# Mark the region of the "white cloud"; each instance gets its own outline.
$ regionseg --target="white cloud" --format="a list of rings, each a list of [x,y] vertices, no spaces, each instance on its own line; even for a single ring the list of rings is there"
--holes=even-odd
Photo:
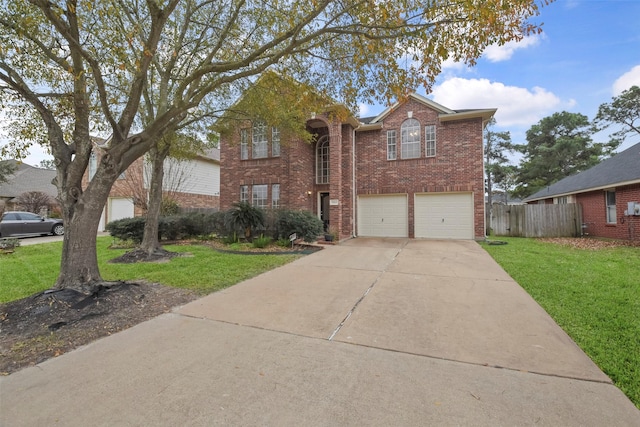
[[[637,65],[629,71],[625,73],[616,80],[613,85],[613,95],[618,96],[622,91],[626,90],[635,85],[640,86],[640,65]]]
[[[366,117],[369,115],[371,108],[372,107],[368,105],[363,103],[360,103],[359,106],[359,116],[362,117]]]
[[[531,126],[547,115],[561,108],[567,108],[576,103],[572,100],[564,103],[557,96],[543,88],[535,87],[530,90],[522,87],[510,86],[497,82],[491,82],[487,79],[465,79],[456,77],[446,80],[442,84],[435,86],[432,93],[434,101],[452,109],[481,108],[498,108],[496,115],[497,124],[501,127],[526,126]]]
[[[463,62],[457,62],[450,58],[441,63],[441,68],[443,72],[446,71],[465,71],[469,70],[469,67]]]
[[[482,56],[491,62],[498,62],[505,61],[511,58],[516,50],[529,48],[538,44],[540,40],[540,36],[528,36],[519,41],[512,41],[508,42],[503,45],[498,45],[496,44],[488,46]]]

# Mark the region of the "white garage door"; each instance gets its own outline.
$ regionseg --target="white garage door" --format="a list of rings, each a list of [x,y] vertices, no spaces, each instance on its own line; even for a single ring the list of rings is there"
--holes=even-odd
[[[474,239],[474,233],[473,193],[433,193],[429,194],[415,194],[415,237],[420,238],[453,239]]]
[[[134,205],[132,199],[126,198],[110,198],[109,211],[109,222],[124,218],[130,218],[134,217]]]
[[[405,194],[395,195],[358,196],[358,235],[365,237],[408,237],[408,218],[407,197]]]

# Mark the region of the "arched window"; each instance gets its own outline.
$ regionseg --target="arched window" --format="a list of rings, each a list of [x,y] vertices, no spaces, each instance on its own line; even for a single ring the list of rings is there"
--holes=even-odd
[[[316,149],[316,184],[325,184],[329,183],[329,137],[326,135],[321,137],[318,141]]]
[[[420,141],[420,124],[418,120],[411,118],[403,122],[401,126],[401,157],[404,159],[416,158],[420,157],[420,150],[421,146]]]

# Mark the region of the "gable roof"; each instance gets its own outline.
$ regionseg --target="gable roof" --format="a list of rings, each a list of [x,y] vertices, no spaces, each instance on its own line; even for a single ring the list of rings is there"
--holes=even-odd
[[[583,172],[565,178],[545,188],[526,198],[525,202],[572,194],[609,188],[619,186],[640,183],[640,142],[627,149]]]
[[[462,120],[472,118],[481,118],[486,122],[494,115],[497,109],[472,109],[452,110],[427,98],[416,93],[412,93],[407,96],[431,108],[439,113],[439,118],[441,122],[456,120]],[[395,103],[386,109],[376,117],[361,118],[360,122],[364,125],[362,130],[370,130],[376,128],[380,128],[384,119],[407,100],[403,100]]]
[[[53,197],[57,197],[57,190],[52,181],[56,175],[56,170],[41,169],[22,163],[18,163],[18,167],[10,177],[6,183],[0,184],[0,198],[14,198],[25,192],[36,191],[43,192]]]

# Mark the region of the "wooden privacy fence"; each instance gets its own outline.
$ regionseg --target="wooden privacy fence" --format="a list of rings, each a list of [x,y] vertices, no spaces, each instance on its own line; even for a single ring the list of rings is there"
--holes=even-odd
[[[499,236],[530,237],[578,237],[582,235],[582,212],[581,205],[575,204],[532,204],[530,205],[494,205],[491,216],[492,235]]]

